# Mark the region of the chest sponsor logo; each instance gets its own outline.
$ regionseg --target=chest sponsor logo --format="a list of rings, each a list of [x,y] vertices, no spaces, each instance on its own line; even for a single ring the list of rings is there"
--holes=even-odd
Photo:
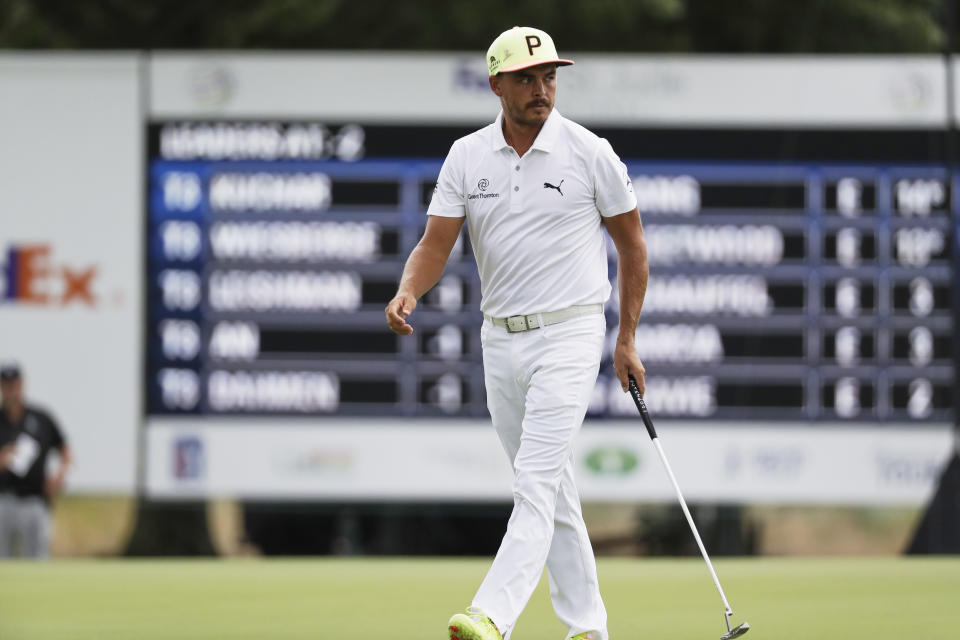
[[[468,194],[467,199],[469,200],[493,198],[500,198],[500,193],[487,193],[490,183],[488,179],[482,177],[477,184],[477,189],[481,192],[479,193]]]
[[[561,180],[559,184],[555,185],[548,182],[544,182],[543,188],[555,189],[559,192],[562,197],[563,195],[561,188],[564,180]]]

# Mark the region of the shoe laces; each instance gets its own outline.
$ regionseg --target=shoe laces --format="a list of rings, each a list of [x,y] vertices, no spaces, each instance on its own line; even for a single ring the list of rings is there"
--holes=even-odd
[[[480,622],[488,619],[485,613],[478,607],[471,606],[466,609],[467,614],[472,620]]]
[[[469,606],[466,611],[468,616],[474,621],[487,626],[492,630],[496,632],[498,637],[502,638],[502,635],[499,630],[489,617],[480,608],[473,606]]]

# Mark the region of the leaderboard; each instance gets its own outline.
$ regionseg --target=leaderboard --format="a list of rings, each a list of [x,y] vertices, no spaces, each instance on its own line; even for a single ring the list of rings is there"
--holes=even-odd
[[[486,416],[480,343],[479,282],[468,236],[459,240],[442,279],[417,306],[412,337],[395,336],[385,326],[383,308],[394,292],[406,257],[418,241],[442,158],[384,159],[366,156],[369,134],[356,124],[337,127],[306,123],[175,123],[159,123],[150,128],[147,224],[147,396],[150,415],[193,414],[209,415]],[[952,418],[951,207],[957,189],[943,167],[659,163],[625,158],[644,223],[651,273],[636,345],[648,371],[647,404],[657,416],[772,421],[944,421]],[[607,305],[608,343],[588,415],[597,418],[633,415],[636,409],[613,376],[611,362],[617,327],[617,293]],[[609,274],[616,293],[616,254],[609,242]]]

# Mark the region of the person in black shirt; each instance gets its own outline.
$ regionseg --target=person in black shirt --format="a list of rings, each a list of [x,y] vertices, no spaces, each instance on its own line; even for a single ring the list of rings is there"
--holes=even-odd
[[[48,557],[51,529],[50,502],[62,489],[66,473],[72,460],[70,451],[59,427],[49,414],[23,402],[23,381],[20,369],[16,364],[7,364],[0,367],[0,392],[2,399],[0,414],[0,557],[11,557],[17,549],[22,556],[36,558]],[[47,473],[47,458],[52,450],[58,450],[60,464],[54,473]]]

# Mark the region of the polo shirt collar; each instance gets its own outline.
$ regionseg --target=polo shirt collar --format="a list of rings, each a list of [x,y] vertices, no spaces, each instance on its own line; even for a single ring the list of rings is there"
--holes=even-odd
[[[533,143],[531,148],[541,150],[549,153],[554,149],[560,129],[562,117],[555,107],[549,115],[537,137]],[[495,121],[491,138],[491,146],[492,150],[497,151],[510,147],[503,134],[503,113],[501,109]]]
[[[493,124],[493,128],[491,138],[491,149],[494,151],[498,151],[509,147],[505,139],[503,132],[503,111],[501,110],[498,114]]]
[[[554,149],[560,130],[562,117],[554,107],[549,115],[531,148],[541,150],[549,153]]]

